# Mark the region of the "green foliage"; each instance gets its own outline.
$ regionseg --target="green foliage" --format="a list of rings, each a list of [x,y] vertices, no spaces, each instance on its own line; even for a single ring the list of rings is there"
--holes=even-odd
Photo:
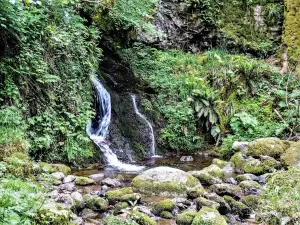
[[[300,173],[299,169],[291,168],[287,171],[284,171],[277,173],[269,178],[268,178],[266,186],[261,196],[261,199],[259,203],[259,215],[263,221],[269,224],[282,224],[282,221],[289,219],[286,224],[296,224],[300,217],[299,212],[300,190]]]
[[[24,4],[19,0],[12,2],[5,0],[0,3],[0,15],[5,26],[1,26],[1,30],[17,38],[14,45],[18,46],[18,50],[12,58],[4,56],[1,60],[0,71],[2,79],[0,81],[0,105],[13,105],[22,110],[23,116],[19,122],[24,124],[25,121],[28,127],[20,126],[20,129],[26,130],[26,137],[31,143],[30,153],[37,157],[46,158],[56,161],[67,161],[71,162],[91,156],[93,151],[93,147],[85,132],[86,123],[92,117],[93,113],[90,107],[91,99],[91,86],[88,78],[97,68],[101,52],[97,45],[99,33],[92,24],[88,27],[84,26],[85,20],[78,15],[73,1],[40,1]],[[9,136],[9,131],[4,131],[5,135]]]

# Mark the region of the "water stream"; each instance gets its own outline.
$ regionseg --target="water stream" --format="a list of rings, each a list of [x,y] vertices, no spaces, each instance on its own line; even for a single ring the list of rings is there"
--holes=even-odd
[[[106,164],[118,170],[125,171],[139,171],[145,168],[142,166],[138,166],[124,163],[119,160],[116,155],[109,146],[109,142],[107,139],[108,132],[111,121],[111,98],[108,92],[97,78],[93,77],[92,76],[91,80],[97,92],[97,96],[99,104],[98,112],[99,116],[97,123],[97,127],[93,128],[91,120],[87,126],[87,134],[101,150],[103,152]]]
[[[131,95],[131,97],[132,99],[135,112],[147,125],[149,129],[150,133],[149,131],[150,141],[151,139],[150,153],[152,157],[157,157],[156,153],[155,144],[155,138],[153,129],[151,124],[144,115],[140,113],[137,106],[136,97],[135,95]]]

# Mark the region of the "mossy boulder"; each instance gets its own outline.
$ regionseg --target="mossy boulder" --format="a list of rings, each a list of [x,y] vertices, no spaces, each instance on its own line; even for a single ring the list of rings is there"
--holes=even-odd
[[[218,166],[214,164],[209,165],[211,166],[206,167],[203,169],[202,170],[202,171],[206,171],[207,172],[211,175],[218,178],[222,178],[224,175],[224,170],[222,169]]]
[[[215,193],[209,193],[207,192],[203,194],[204,197],[209,200],[216,202],[220,205],[218,209],[218,210],[221,214],[225,214],[229,213],[231,209],[230,207],[223,197],[220,196]]]
[[[105,199],[98,196],[92,195],[85,195],[84,194],[83,199],[85,202],[86,207],[93,210],[98,211],[103,211],[107,210],[108,206],[108,201]]]
[[[246,154],[252,156],[257,156],[265,155],[270,156],[276,158],[280,158],[280,157],[285,151],[289,146],[288,142],[282,141],[280,139],[274,138],[265,138],[261,139],[258,139],[252,142],[250,142],[248,147],[246,151]]]
[[[258,205],[260,197],[256,195],[247,195],[248,196],[244,196],[242,199],[242,203],[243,203],[249,207],[253,209],[256,209]]]
[[[200,197],[196,199],[195,200],[197,207],[198,210],[202,208],[204,206],[210,207],[211,208],[218,209],[220,206],[220,204],[216,202],[209,200],[203,197]]]
[[[191,225],[197,213],[197,211],[193,210],[187,210],[183,212],[182,213],[177,215],[176,220],[176,224],[179,225]]]
[[[260,189],[261,187],[261,186],[258,182],[250,180],[246,180],[241,182],[240,183],[239,185],[242,189],[247,190],[256,189]]]
[[[148,216],[138,211],[134,210],[132,211],[130,211],[129,214],[130,219],[134,220],[136,222],[140,225],[156,225],[156,222]]]
[[[202,171],[204,170],[200,171],[191,171],[187,172],[189,173],[195,177],[199,180],[201,184],[205,185],[209,185],[222,183],[222,180],[220,178],[216,177],[215,177],[206,171]]]
[[[245,218],[249,217],[250,213],[251,213],[251,209],[247,206],[241,202],[236,201],[236,200],[229,196],[224,196],[224,198],[229,205],[230,205],[232,213],[235,214],[239,215],[240,217]]]
[[[121,218],[116,216],[109,216],[105,218],[103,222],[104,222],[104,225],[138,225],[138,223],[134,222],[136,221]]]
[[[153,209],[152,210],[153,214],[157,215],[159,216],[161,212],[165,211],[172,212],[176,207],[175,203],[169,199],[165,199],[167,200],[163,200],[154,205]]]
[[[117,202],[130,200],[134,200],[134,193],[131,187],[126,187],[128,188],[124,188],[110,191],[106,192],[106,197],[108,200],[110,204],[115,204]]]
[[[292,143],[291,143],[289,148],[281,155],[281,160],[285,165],[290,166],[300,166],[300,142],[294,142]]]
[[[75,182],[76,185],[83,186],[94,184],[94,180],[87,177],[83,177],[79,176],[81,177],[76,177]]]
[[[168,211],[164,211],[160,213],[160,216],[163,218],[168,219],[172,219],[173,217],[172,213]]]
[[[199,197],[203,195],[202,194],[206,191],[205,190],[200,184],[199,186],[191,189],[187,190],[187,197],[191,199],[194,199]]]
[[[247,180],[258,180],[258,177],[257,176],[253,174],[247,173],[248,174],[243,174],[236,176],[236,177],[235,179],[239,182]]]
[[[118,214],[121,210],[126,208],[129,207],[129,203],[125,202],[119,202],[115,204],[114,209],[114,214]]]
[[[62,172],[65,174],[63,175],[67,175],[71,174],[71,168],[63,164],[52,164],[52,166],[56,172]]]
[[[150,195],[169,196],[186,196],[187,190],[191,189],[200,185],[200,183],[197,178],[194,177],[188,173],[178,169],[167,167],[157,167],[143,172],[132,180],[132,187],[139,192]]]
[[[227,225],[226,219],[217,211],[219,210],[213,209],[205,206],[201,208],[201,209],[196,215],[193,220],[192,225],[200,225],[205,224],[205,222],[209,223],[209,222],[213,225]]]
[[[6,172],[19,177],[31,177],[32,175],[33,170],[32,169],[32,163],[29,158],[27,154],[17,152],[10,155],[10,156],[4,159],[4,160],[6,163]]]
[[[238,186],[237,185],[222,183],[224,184],[217,184],[213,185],[210,187],[211,191],[217,194],[222,196],[224,195],[228,195],[236,197],[241,197],[242,191],[242,189]]]
[[[43,162],[39,162],[39,167],[40,165],[41,172],[46,173],[51,173],[55,172],[55,168],[51,164]]]
[[[222,169],[226,168],[227,167],[232,167],[233,169],[234,165],[232,162],[228,162],[220,159],[214,158],[212,162],[214,164],[218,166]]]

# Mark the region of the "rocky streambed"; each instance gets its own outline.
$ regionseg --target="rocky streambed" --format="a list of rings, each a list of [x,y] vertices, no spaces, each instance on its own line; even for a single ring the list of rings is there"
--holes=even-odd
[[[47,203],[60,210],[70,214],[71,221],[75,224],[105,224],[109,225],[126,224],[139,224],[143,225],[156,224],[202,225],[207,224],[221,225],[230,224],[255,224],[256,209],[259,203],[259,197],[263,190],[267,179],[281,169],[285,168],[292,160],[288,158],[292,151],[299,151],[299,143],[282,141],[278,139],[260,139],[250,143],[235,143],[232,149],[234,154],[229,161],[202,156],[196,156],[193,162],[181,162],[179,157],[172,157],[172,159],[157,159],[157,162],[149,161],[144,163],[150,167],[139,174],[121,173],[110,169],[102,170],[96,170],[78,171],[68,176],[64,171],[51,173],[52,180],[48,194],[49,198]],[[170,163],[177,166],[177,168],[171,167]]]

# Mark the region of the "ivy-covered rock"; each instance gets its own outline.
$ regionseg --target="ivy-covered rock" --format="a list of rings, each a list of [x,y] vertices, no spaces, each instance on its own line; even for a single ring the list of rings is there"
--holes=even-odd
[[[193,220],[192,225],[198,225],[205,224],[206,221],[209,225],[210,223],[213,225],[227,225],[226,219],[222,216],[220,214],[218,211],[219,210],[213,209],[205,206],[200,209],[200,210],[196,215]]]
[[[152,195],[169,196],[185,196],[187,191],[188,190],[195,187],[200,185],[200,182],[194,177],[188,173],[181,170],[168,167],[157,167],[143,172],[132,180],[132,187],[136,190],[143,193]]]

